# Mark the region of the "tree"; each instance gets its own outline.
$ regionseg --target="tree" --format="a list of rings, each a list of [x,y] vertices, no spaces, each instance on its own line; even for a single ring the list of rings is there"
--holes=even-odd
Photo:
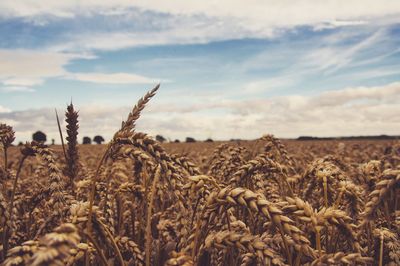
[[[98,144],[103,144],[101,143],[105,141],[103,137],[99,135],[98,135],[94,137],[93,140],[95,142]]]
[[[55,139],[50,140],[52,141],[52,145],[55,145]]]
[[[40,131],[35,132],[32,136],[32,139],[35,141],[45,143],[47,139],[47,138],[46,134]]]
[[[180,140],[179,139],[175,139],[174,143],[180,143]]]
[[[204,141],[206,142],[212,142],[214,141],[210,138],[209,138]]]
[[[83,138],[83,144],[91,144],[91,138],[86,136],[84,137]]]
[[[193,143],[197,141],[195,139],[191,137],[187,137],[186,140],[187,143]]]
[[[167,140],[161,135],[156,135],[156,140],[159,142],[163,143],[163,142]]]

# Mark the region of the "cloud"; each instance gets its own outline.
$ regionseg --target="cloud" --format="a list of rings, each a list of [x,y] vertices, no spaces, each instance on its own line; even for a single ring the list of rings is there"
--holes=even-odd
[[[367,21],[359,20],[352,21],[338,20],[334,20],[330,22],[324,22],[320,24],[318,24],[314,26],[314,30],[319,31],[327,29],[333,29],[338,27],[355,26],[365,25],[369,23]]]
[[[265,133],[272,133],[280,137],[296,137],[300,135],[328,136],[392,134],[400,134],[400,117],[394,114],[400,113],[400,82],[373,87],[367,87],[345,88],[340,90],[328,91],[309,96],[292,94],[292,95],[243,100],[223,100],[217,98],[203,102],[198,102],[185,104],[185,97],[179,99],[180,105],[172,102],[151,102],[142,115],[138,123],[138,130],[154,135],[160,134],[173,139],[178,138],[183,139],[188,136],[203,139],[210,137],[217,139],[245,138],[256,138]],[[107,139],[111,138],[113,134],[120,126],[120,122],[125,119],[132,107],[113,107],[101,105],[78,106],[80,117],[80,137],[100,134]],[[18,141],[30,139],[32,133],[37,130],[42,130],[48,134],[48,139],[54,138],[58,139],[57,127],[55,121],[53,108],[44,108],[19,111],[11,111],[0,113],[0,121],[8,121],[16,129]]]
[[[245,3],[239,0],[229,1],[203,1],[196,3],[179,0],[161,2],[156,0],[137,1],[133,2],[129,0],[102,1],[102,2],[91,0],[74,2],[68,1],[46,0],[33,3],[29,0],[23,1],[7,1],[1,3],[1,8],[3,15],[12,16],[30,17],[44,15],[50,15],[60,17],[73,17],[78,13],[83,13],[89,16],[95,13],[101,13],[107,15],[121,15],[126,13],[132,8],[139,8],[156,12],[168,13],[176,15],[182,14],[199,15],[199,14],[211,17],[229,17],[240,18],[245,23],[252,24],[259,27],[266,26],[306,25],[321,22],[329,22],[339,24],[350,24],[345,22],[359,20],[364,17],[369,18],[386,16],[399,13],[400,11],[400,4],[396,1],[388,0],[379,2],[372,0],[360,0],[340,1],[330,0],[321,2],[317,0],[303,0],[297,1],[295,6],[290,0],[278,1],[280,2],[273,1],[253,0]],[[352,20],[352,18],[357,18],[357,20]]]
[[[382,86],[374,87],[368,87],[348,88],[343,90],[331,91],[324,92],[319,95],[312,100],[318,103],[319,106],[338,106],[346,104],[356,100],[358,101],[363,100],[386,101],[400,98],[400,83],[395,83],[389,84],[383,87]]]
[[[80,81],[98,83],[109,84],[107,83],[116,84],[154,84],[154,79],[139,75],[126,73],[113,73],[109,74],[105,73],[72,73],[68,75],[67,74],[66,78]]]
[[[0,113],[6,113],[11,112],[11,110],[0,105]]]
[[[275,90],[293,85],[295,84],[295,79],[296,79],[295,75],[283,74],[281,76],[268,78],[269,79],[262,79],[254,81],[249,82],[244,85],[243,90],[244,93],[255,93],[264,92],[272,90]]]
[[[0,91],[7,92],[34,92],[35,90],[33,88],[20,86],[8,86],[4,87],[0,87]]]
[[[6,87],[2,90],[9,91],[20,91],[24,88],[40,85],[48,78],[61,76],[66,74],[64,66],[68,64],[70,60],[78,58],[79,56],[75,54],[68,54],[49,52],[44,52],[32,50],[8,50],[0,49],[0,82]]]
[[[152,27],[148,28],[143,24],[144,29],[134,29],[121,27],[110,31],[100,31],[95,29],[92,31],[81,31],[75,32],[72,36],[68,36],[68,40],[49,45],[48,49],[56,51],[80,51],[103,50],[108,51],[136,47],[175,44],[203,44],[211,42],[251,37],[258,38],[269,38],[279,34],[275,30],[268,28],[262,28],[255,30],[247,29],[239,20],[230,18],[224,19],[216,18],[194,17],[183,15],[176,17],[170,17],[162,18],[164,23],[159,26],[160,15],[156,14],[151,15],[147,15],[137,18],[145,21],[149,19],[146,16],[150,16],[151,23]]]
[[[4,87],[0,87],[0,91],[7,92],[31,92],[35,91],[34,87],[42,85],[47,79],[52,78],[69,79],[87,82],[109,84],[153,84],[158,79],[155,79],[131,73],[98,73],[94,72],[80,73],[72,73],[65,69],[66,65],[70,64],[72,60],[81,59],[90,59],[94,58],[92,55],[84,54],[67,53],[30,50],[8,50],[0,49],[0,83]],[[166,79],[162,81],[168,82]]]
[[[400,134],[400,117],[393,115],[400,111],[400,82],[374,87],[365,87],[345,88],[340,90],[328,91],[309,96],[292,94],[292,95],[243,100],[220,100],[210,101],[192,106],[192,112],[182,112],[182,106],[172,104],[168,106],[154,106],[158,111],[154,115],[152,110],[148,109],[148,113],[139,124],[152,132],[164,134],[172,138],[190,136],[201,138],[213,137],[218,139],[241,138],[256,138],[267,132],[273,133],[280,137],[296,137],[300,135],[329,136],[394,134]],[[160,117],[159,112],[170,112],[172,114]],[[212,113],[212,109],[226,110]],[[187,106],[185,110],[191,110]]]
[[[360,41],[354,44],[350,44],[339,46],[329,46],[314,50],[308,54],[304,55],[304,62],[306,62],[306,65],[315,66],[320,70],[325,71],[329,73],[335,72],[340,69],[348,65],[353,62],[354,58],[363,51],[371,47],[375,47],[386,39],[390,37],[386,29],[379,29],[372,34],[366,37]]]
[[[39,43],[55,51],[106,50],[113,50],[137,46],[156,45],[206,43],[214,41],[248,38],[269,38],[279,36],[284,31],[303,26],[309,26],[315,30],[322,30],[345,27],[361,27],[371,25],[394,24],[399,22],[400,5],[398,1],[387,0],[378,2],[371,0],[336,1],[332,0],[324,1],[300,0],[295,5],[290,1],[270,1],[254,0],[245,3],[239,0],[231,1],[203,1],[195,3],[178,0],[161,3],[155,0],[139,1],[120,0],[112,1],[67,1],[45,0],[38,3],[27,0],[20,1],[4,1],[0,3],[0,17],[7,19],[17,18],[28,24],[32,24],[34,30],[50,28],[52,41],[31,37]],[[17,39],[21,37],[22,32]]]
[[[399,52],[397,35],[394,34],[396,28],[371,28],[342,29],[320,34],[313,32],[299,32],[297,37],[281,37],[278,42],[272,41],[267,43],[266,47],[258,53],[250,54],[237,67],[243,73],[251,75],[252,81],[244,80],[243,92],[248,93],[272,92],[279,94],[296,91],[308,92],[323,89],[339,89],[344,87],[371,84],[388,83],[396,80],[396,76],[399,72],[398,61]]]
[[[38,84],[42,78],[65,75],[65,71],[63,67],[65,65],[71,60],[78,57],[77,55],[59,53],[45,52],[30,50],[8,50],[0,49],[0,79],[10,82],[14,81],[18,78],[31,81],[33,80]]]
[[[35,78],[18,78],[14,76],[13,78],[5,79],[1,82],[5,85],[8,86],[33,86],[40,85],[44,82],[43,81],[42,79],[37,77]],[[17,75],[19,74],[14,74]]]

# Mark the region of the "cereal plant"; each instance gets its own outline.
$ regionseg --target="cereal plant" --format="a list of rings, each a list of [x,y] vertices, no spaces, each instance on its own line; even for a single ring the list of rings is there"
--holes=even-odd
[[[156,86],[138,101],[107,145],[78,145],[79,116],[71,102],[65,113],[66,129],[66,143],[54,151],[40,142],[29,142],[19,148],[11,147],[14,140],[14,131],[9,125],[0,124],[0,144],[3,151],[0,173],[1,187],[0,195],[1,259],[3,265],[241,265],[400,265],[400,143],[395,141],[372,141],[340,143],[336,141],[282,141],[269,134],[254,141],[199,143],[160,143],[150,136],[136,130],[136,123],[144,109],[160,87]]]

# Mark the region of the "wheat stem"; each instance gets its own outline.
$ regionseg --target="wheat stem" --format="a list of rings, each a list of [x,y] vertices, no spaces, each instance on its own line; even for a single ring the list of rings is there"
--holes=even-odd
[[[55,110],[57,123],[60,136],[60,138],[62,146],[64,157],[66,162],[68,161],[67,156],[65,148],[64,140],[62,132],[60,123],[58,115],[56,108]]]
[[[7,253],[8,247],[9,235],[8,237],[9,232],[9,228],[8,224],[12,225],[13,221],[13,210],[15,194],[19,177],[21,172],[22,167],[28,155],[23,155],[19,163],[18,169],[13,183],[13,188],[11,194],[8,212],[10,216],[9,217],[9,223],[6,223],[4,227],[3,240],[3,257],[5,258]]]
[[[154,175],[153,181],[152,184],[150,197],[147,211],[146,230],[145,246],[146,266],[150,266],[150,261],[151,249],[150,251],[152,241],[151,230],[151,223],[152,211],[157,188],[157,186],[161,173],[161,167],[159,164]]]
[[[380,238],[380,245],[379,260],[379,266],[382,266],[383,264],[383,250],[384,246],[383,248],[384,238],[383,234],[381,231]]]
[[[4,168],[7,174],[8,165],[7,158],[7,147],[3,147],[4,153]]]

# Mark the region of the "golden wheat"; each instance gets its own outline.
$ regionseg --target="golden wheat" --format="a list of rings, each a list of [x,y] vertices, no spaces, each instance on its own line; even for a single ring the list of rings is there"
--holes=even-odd
[[[255,141],[180,144],[176,143],[161,144],[145,133],[136,131],[135,125],[145,107],[158,90],[159,84],[139,100],[108,145],[77,145],[78,114],[70,103],[65,114],[67,123],[65,152],[61,147],[50,148],[42,143],[33,142],[24,144],[20,149],[13,147],[14,130],[6,124],[0,124],[0,146],[2,150],[0,203],[1,263],[5,265],[206,265],[400,265],[400,259],[400,164],[400,142],[374,141],[338,143],[334,141],[283,141],[271,135],[266,135]]]

